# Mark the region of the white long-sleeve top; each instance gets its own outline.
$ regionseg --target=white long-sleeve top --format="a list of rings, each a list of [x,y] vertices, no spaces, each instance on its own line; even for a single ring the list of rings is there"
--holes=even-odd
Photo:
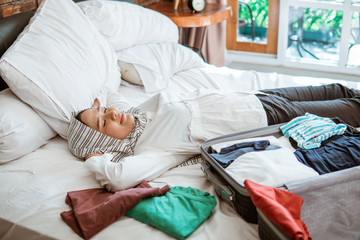
[[[266,114],[259,99],[252,93],[238,92],[226,93],[215,90],[208,90],[202,89],[194,92],[184,93],[163,92],[152,97],[138,107],[143,111],[147,112],[150,120],[135,146],[134,155],[124,158],[118,163],[111,162],[112,154],[90,157],[85,164],[96,174],[96,178],[110,191],[117,191],[132,187],[144,180],[151,180],[159,176],[171,168],[200,153],[200,144],[208,139],[237,131],[267,126]]]

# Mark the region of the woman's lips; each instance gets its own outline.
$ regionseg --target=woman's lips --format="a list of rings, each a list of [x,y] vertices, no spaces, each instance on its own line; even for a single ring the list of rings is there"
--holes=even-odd
[[[120,123],[121,125],[124,119],[124,115],[126,114],[122,113],[120,115]]]

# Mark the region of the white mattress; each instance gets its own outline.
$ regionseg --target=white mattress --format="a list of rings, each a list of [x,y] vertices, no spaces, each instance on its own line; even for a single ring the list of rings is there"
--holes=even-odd
[[[82,161],[73,156],[68,149],[66,141],[58,136],[51,140],[48,144],[33,152],[17,160],[0,165],[0,238],[5,239],[82,239],[77,235],[61,220],[60,213],[70,209],[65,203],[65,196],[69,191],[100,187],[95,178],[85,166]],[[172,80],[169,89],[175,91],[188,91],[200,87],[250,91],[265,88],[313,84],[314,85],[335,82],[329,79],[321,79],[294,77],[279,75],[272,73],[258,73],[247,71],[233,70],[226,68],[217,68],[210,66],[205,69],[193,70],[177,74]],[[211,217],[192,234],[188,239],[228,239],[242,239],[246,240],[259,239],[257,231],[257,225],[247,223],[228,205],[217,198],[218,203]],[[125,216],[120,219],[93,237],[93,239],[172,239],[170,236],[154,228]],[[213,187],[202,171],[199,164],[174,168],[154,180],[168,183],[172,186],[190,186],[208,192],[217,197]],[[137,105],[154,93],[146,95],[142,87],[123,85],[120,91],[133,105]],[[358,84],[342,82],[346,86],[359,88]]]

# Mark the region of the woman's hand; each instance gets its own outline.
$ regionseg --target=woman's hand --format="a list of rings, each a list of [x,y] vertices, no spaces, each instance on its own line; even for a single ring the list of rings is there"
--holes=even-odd
[[[98,99],[96,98],[93,103],[91,107],[94,108],[100,106],[100,103]]]
[[[100,156],[104,154],[100,153],[94,153],[92,154],[91,154],[85,157],[85,161],[90,158],[94,156]]]

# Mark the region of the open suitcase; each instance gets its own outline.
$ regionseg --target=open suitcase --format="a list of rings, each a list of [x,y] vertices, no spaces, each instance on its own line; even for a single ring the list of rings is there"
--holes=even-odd
[[[305,179],[289,182],[276,187],[292,192],[303,198],[304,202],[301,209],[301,216],[308,228],[310,235],[313,239],[360,239],[360,166]],[[248,222],[253,223],[258,223],[259,235],[262,240],[269,239],[290,239],[279,227],[274,224],[263,214],[255,207],[245,187],[237,182],[211,155],[214,151],[213,146],[220,143],[229,142],[251,138],[268,136],[283,137],[279,124],[267,127],[225,135],[217,138],[211,139],[203,143],[201,147],[202,159],[202,167],[208,178],[213,184],[219,197],[234,207],[241,217]]]

